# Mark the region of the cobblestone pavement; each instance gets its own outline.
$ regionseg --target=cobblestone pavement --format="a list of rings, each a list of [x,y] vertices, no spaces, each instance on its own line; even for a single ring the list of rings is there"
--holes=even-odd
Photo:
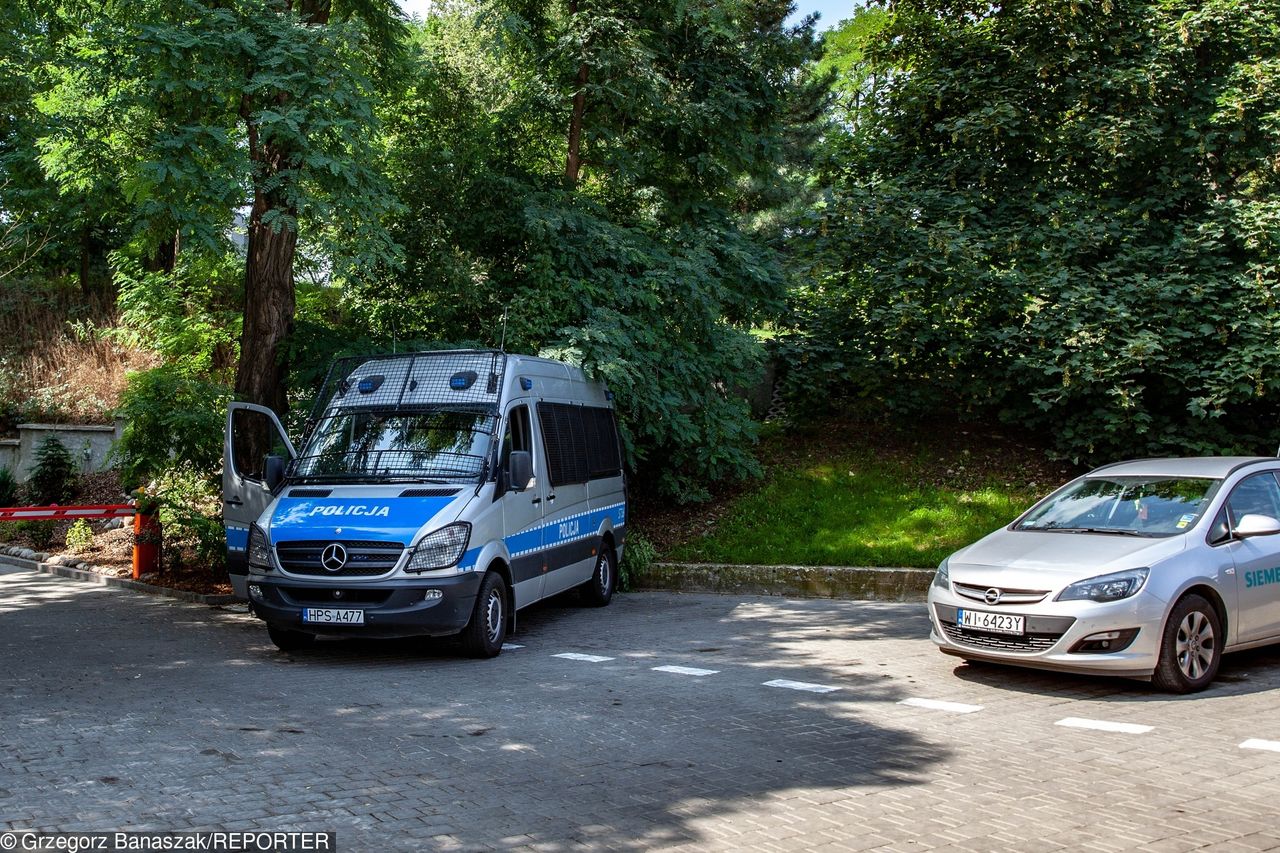
[[[1219,685],[1195,698],[1168,697],[1137,683],[964,665],[933,650],[921,605],[660,594],[625,594],[601,611],[556,602],[523,614],[514,647],[493,661],[460,660],[447,643],[331,641],[298,655],[275,651],[260,624],[246,615],[10,570],[0,574],[0,829],[335,829],[341,849],[806,849],[1112,850],[1265,849],[1280,846],[1280,752],[1240,747],[1246,740],[1280,741],[1280,652],[1264,650],[1227,658]],[[1130,731],[1102,731],[1058,725],[1065,718],[1132,724]]]

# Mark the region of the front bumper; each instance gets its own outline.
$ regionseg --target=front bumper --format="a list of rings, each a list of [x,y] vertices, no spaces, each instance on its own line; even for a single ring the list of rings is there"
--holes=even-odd
[[[928,602],[931,621],[931,639],[945,653],[968,659],[976,659],[1049,670],[1140,678],[1149,678],[1157,665],[1165,604],[1143,590],[1131,598],[1105,604],[1088,601],[1057,602],[1049,599],[1033,604],[1010,606],[1003,605],[989,606],[935,586],[930,588]],[[956,609],[962,609],[1025,616],[1025,634],[1016,636],[984,632],[956,626]],[[1137,635],[1127,647],[1117,652],[1070,652],[1083,638],[1102,632],[1138,628]]]
[[[401,578],[369,583],[335,583],[272,575],[252,574],[248,577],[250,611],[257,617],[276,627],[310,633],[379,638],[450,635],[460,632],[469,622],[481,580],[481,574],[470,572],[443,578]],[[303,622],[302,615],[304,608],[359,609],[363,611],[364,624],[350,625]],[[442,597],[431,599],[423,597],[431,590],[439,590]]]

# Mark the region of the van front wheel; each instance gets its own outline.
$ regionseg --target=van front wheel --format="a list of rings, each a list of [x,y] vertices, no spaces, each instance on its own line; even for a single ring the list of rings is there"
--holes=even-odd
[[[589,605],[600,607],[609,604],[617,585],[617,578],[616,559],[612,550],[606,547],[602,547],[598,556],[594,573],[591,579],[585,584],[580,587],[583,600]]]
[[[508,597],[506,583],[497,572],[489,572],[485,576],[478,591],[471,620],[460,636],[465,650],[469,656],[479,658],[491,658],[500,654],[506,635]]]

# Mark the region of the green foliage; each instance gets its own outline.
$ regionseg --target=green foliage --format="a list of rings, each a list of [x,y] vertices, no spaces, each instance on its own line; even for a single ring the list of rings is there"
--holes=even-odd
[[[76,463],[71,454],[58,438],[51,435],[42,441],[36,450],[33,470],[26,486],[35,505],[59,504],[68,502],[74,495],[78,478]]]
[[[812,31],[784,29],[787,3],[690,4],[673,2],[565,5],[489,2],[477,13],[458,11],[434,17],[418,32],[404,89],[386,108],[387,160],[392,182],[406,209],[391,220],[391,232],[405,250],[404,267],[347,288],[348,311],[380,338],[464,341],[497,345],[503,308],[510,307],[507,349],[548,353],[580,364],[616,391],[630,459],[685,501],[705,496],[707,481],[758,472],[750,453],[755,430],[746,406],[730,390],[757,371],[763,350],[748,332],[755,320],[778,312],[785,282],[777,254],[760,225],[788,195],[785,167],[796,151],[795,139],[810,126],[822,89],[800,70],[813,51]],[[580,66],[588,66],[582,125],[583,168],[576,181],[566,174],[567,129]]]
[[[733,501],[709,535],[689,542],[663,556],[673,560],[758,565],[816,565],[934,567],[948,554],[1012,520],[1038,497],[1033,491],[999,482],[976,488],[951,488],[930,483],[937,471],[920,472],[910,464],[877,458],[858,452],[774,471],[769,482]]]
[[[86,519],[78,519],[68,529],[65,536],[66,548],[70,553],[85,553],[93,547],[93,533]]]
[[[0,467],[0,507],[11,507],[17,504],[18,485],[14,476],[8,468]]]
[[[45,551],[52,544],[58,522],[51,520],[33,520],[31,521],[10,523],[14,533],[24,537],[31,543],[32,547],[40,551]]]
[[[656,546],[639,531],[633,529],[628,532],[619,564],[619,590],[630,591],[636,579],[647,572],[658,556]]]
[[[849,388],[900,405],[914,402],[902,390],[920,388],[969,408],[983,408],[1054,435],[1060,453],[1079,458],[1232,451],[1269,452],[1276,444],[1280,365],[1275,358],[1280,210],[1275,154],[1280,145],[1280,6],[1254,0],[1057,2],[1030,0],[980,10],[931,0],[896,2],[890,24],[871,42],[870,57],[888,78],[875,111],[830,152],[822,174],[831,191],[807,224],[793,335],[783,348],[797,385],[814,394]]]
[[[216,473],[209,473],[210,469],[200,470],[187,463],[177,463],[159,471],[147,493],[157,502],[168,555],[179,553],[178,547],[183,546],[190,549],[196,565],[206,568],[212,576],[220,576],[226,555],[225,531],[221,522],[221,490]]]
[[[118,291],[119,325],[113,332],[115,337],[130,346],[147,348],[161,354],[169,364],[190,374],[205,376],[223,374],[233,361],[239,337],[241,316],[238,306],[242,299],[243,273],[234,257],[192,253],[182,255],[173,272],[148,272],[126,254],[118,252],[111,256]]]
[[[115,452],[127,488],[143,483],[174,464],[186,464],[203,471],[215,470],[220,465],[226,408],[232,396],[225,385],[199,378],[171,365],[132,374],[121,402],[120,413],[126,420],[126,426]]]

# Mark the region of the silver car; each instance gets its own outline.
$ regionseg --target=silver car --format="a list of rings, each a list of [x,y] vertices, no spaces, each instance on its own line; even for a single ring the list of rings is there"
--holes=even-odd
[[[1130,461],[1097,468],[1049,495],[1008,526],[951,555],[940,564],[928,596],[933,641],[946,653],[960,657],[1062,671],[1094,673],[1148,679],[1163,689],[1180,693],[1202,690],[1213,681],[1224,653],[1280,641],[1280,458],[1220,457]]]

